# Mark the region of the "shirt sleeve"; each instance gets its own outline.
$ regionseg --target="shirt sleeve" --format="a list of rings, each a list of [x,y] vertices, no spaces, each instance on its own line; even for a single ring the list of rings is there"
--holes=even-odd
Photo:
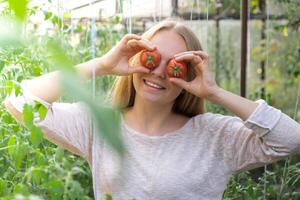
[[[269,105],[263,100],[257,100],[258,105],[254,111],[245,122],[238,117],[226,116],[220,114],[206,113],[202,118],[202,127],[200,130],[206,129],[205,130],[209,131],[209,141],[216,151],[216,156],[224,162],[231,174],[235,174],[255,168],[263,166],[265,164],[271,163],[284,158],[300,150],[300,125],[294,120],[279,110]]]
[[[26,80],[21,82],[21,88],[22,94],[15,96],[14,92],[8,97],[10,102],[18,111],[22,112],[25,103],[33,105],[34,101],[37,101],[45,106],[48,110],[46,116],[43,120],[40,119],[38,113],[34,113],[34,124],[42,129],[44,134],[44,138],[73,153],[83,157],[84,159],[90,159],[91,137],[92,139],[91,132],[92,128],[91,124],[91,120],[89,111],[87,107],[83,102],[69,103],[59,103],[55,102],[51,104],[37,97],[32,94],[26,89],[27,82]]]
[[[245,122],[237,117],[230,117],[229,120],[224,120],[227,124],[225,128],[224,137],[225,153],[224,157],[226,162],[234,174],[237,173],[255,168],[284,158],[300,150],[300,125],[288,116],[277,109],[269,105],[263,100],[258,100],[259,105]]]

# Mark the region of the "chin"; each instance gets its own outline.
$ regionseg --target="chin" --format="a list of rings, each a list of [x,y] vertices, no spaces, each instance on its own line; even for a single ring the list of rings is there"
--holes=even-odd
[[[170,99],[164,96],[160,96],[147,93],[142,93],[140,96],[141,99],[143,99],[143,101],[146,101],[150,103],[155,103],[157,105],[165,105],[174,104],[175,100],[176,99]]]
[[[157,103],[163,104],[165,99],[161,97],[150,94],[142,94],[141,98],[145,101],[147,101]]]

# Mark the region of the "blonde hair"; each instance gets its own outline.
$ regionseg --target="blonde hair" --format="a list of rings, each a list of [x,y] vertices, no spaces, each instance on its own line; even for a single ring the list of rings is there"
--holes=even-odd
[[[187,27],[181,23],[173,20],[165,20],[157,24],[152,27],[141,36],[144,38],[150,40],[157,33],[162,30],[169,30],[173,31],[181,36],[185,41],[188,51],[193,51],[202,50],[200,43],[196,35]],[[133,74],[126,76],[121,76],[117,77],[115,81],[111,92],[112,104],[115,108],[122,110],[133,106],[135,98],[136,92],[133,83]],[[185,90],[183,90],[179,96],[175,100],[172,110],[176,113],[182,114],[189,117],[192,117],[198,114],[204,113],[205,111],[204,99],[198,97],[190,93]],[[189,66],[187,77],[187,81],[190,81],[194,79],[196,75],[192,67]],[[134,57],[130,62],[135,61]]]

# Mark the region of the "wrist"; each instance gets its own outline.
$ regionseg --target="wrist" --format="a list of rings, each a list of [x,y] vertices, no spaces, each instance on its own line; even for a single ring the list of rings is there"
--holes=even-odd
[[[90,61],[95,68],[96,77],[97,76],[108,75],[109,73],[105,70],[103,66],[103,62],[101,58],[95,58],[91,60]]]
[[[76,71],[83,77],[86,79],[91,79],[93,76],[93,70],[95,70],[95,75],[98,76],[105,75],[105,74],[104,70],[100,67],[101,65],[101,61],[96,58],[91,60],[90,60],[86,62],[79,64],[75,66]]]
[[[213,88],[212,91],[209,96],[208,95],[206,99],[212,102],[213,103],[218,104],[218,103],[222,96],[222,94],[224,90],[218,86],[217,86]]]

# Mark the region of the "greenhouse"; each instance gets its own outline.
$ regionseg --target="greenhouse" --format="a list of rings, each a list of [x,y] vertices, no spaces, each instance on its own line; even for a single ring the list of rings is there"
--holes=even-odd
[[[226,200],[285,200],[300,199],[300,17],[300,2],[296,0],[156,0],[0,0],[0,89],[1,93],[0,118],[0,200],[59,200],[88,200],[92,199],[117,200],[126,199]]]

